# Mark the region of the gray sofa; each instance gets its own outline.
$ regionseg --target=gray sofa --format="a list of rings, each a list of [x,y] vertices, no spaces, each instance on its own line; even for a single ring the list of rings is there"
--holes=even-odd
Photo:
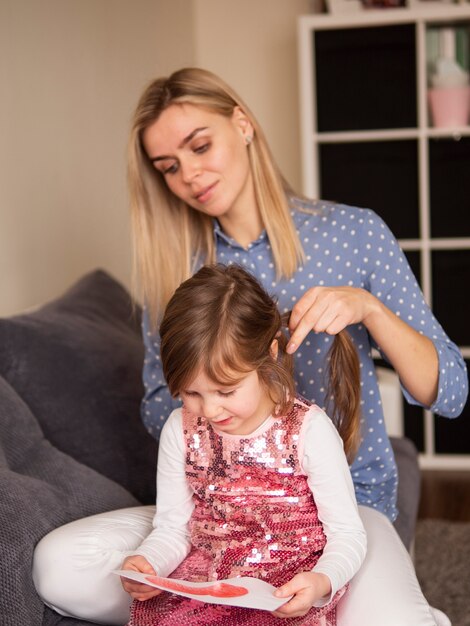
[[[92,626],[89,622],[65,618],[44,606],[35,591],[31,575],[32,554],[36,543],[52,529],[81,517],[123,507],[154,503],[157,444],[145,430],[139,416],[139,405],[142,394],[141,374],[143,351],[140,329],[140,310],[132,305],[131,299],[124,287],[103,271],[97,270],[83,277],[61,297],[32,312],[0,320],[0,555],[0,623],[5,626]],[[405,477],[400,483],[397,528],[406,546],[410,546],[416,522],[420,481],[416,452],[412,443],[405,439],[394,439],[392,443],[398,460],[400,476]]]

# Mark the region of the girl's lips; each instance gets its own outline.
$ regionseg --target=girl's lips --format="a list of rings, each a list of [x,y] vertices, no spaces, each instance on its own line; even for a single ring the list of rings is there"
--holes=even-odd
[[[217,183],[215,183],[205,188],[196,194],[195,193],[195,198],[199,203],[203,204],[208,201],[211,197],[213,193],[214,188],[216,187]]]
[[[229,417],[219,421],[216,421],[212,422],[213,424],[217,426],[229,424],[232,419],[232,416]]]

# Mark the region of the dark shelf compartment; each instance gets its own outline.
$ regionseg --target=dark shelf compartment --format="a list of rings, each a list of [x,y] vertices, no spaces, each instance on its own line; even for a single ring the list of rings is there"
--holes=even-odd
[[[467,289],[468,281],[470,274],[470,250],[439,250],[432,252],[432,278],[433,310],[436,317],[441,324],[452,341],[461,346],[470,346],[470,308]]]
[[[315,67],[317,102],[317,129],[321,132],[404,128],[417,127],[415,37],[414,23],[390,26],[319,30],[314,33]]]
[[[468,401],[461,415],[455,419],[448,419],[434,415],[435,425],[435,449],[436,453],[445,454],[470,454],[470,404]],[[466,360],[468,370],[470,367],[470,362]]]
[[[395,140],[393,141],[377,141],[323,144],[319,145],[320,181],[320,193],[322,198],[373,209],[382,217],[397,238],[419,238],[418,148],[416,140]]]
[[[424,451],[424,413],[422,407],[409,404],[405,399],[403,395],[401,398],[403,408],[404,428],[404,435],[412,440],[420,453]],[[374,361],[375,366],[393,370],[390,364],[386,361],[380,358],[376,358]]]
[[[419,251],[405,250],[404,253],[413,272],[413,273],[417,280],[422,289],[421,263],[421,256]]]
[[[411,439],[419,452],[424,452],[424,412],[422,407],[410,404],[403,398],[404,422],[404,432],[405,436]]]
[[[431,216],[431,236],[436,237],[470,237],[470,137],[464,137],[457,140],[449,138],[430,139],[429,144],[429,169]]]

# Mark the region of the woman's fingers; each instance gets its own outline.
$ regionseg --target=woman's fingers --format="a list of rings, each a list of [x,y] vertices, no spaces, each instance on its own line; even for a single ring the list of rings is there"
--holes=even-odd
[[[314,287],[306,292],[293,308],[289,323],[291,334],[287,348],[287,353],[293,353],[301,344],[310,331],[319,332],[325,332],[331,335],[337,334],[347,326],[362,321],[365,314],[364,290],[350,287]]]
[[[314,294],[306,293],[310,297],[304,302],[299,301],[300,306],[298,310],[294,307],[290,320],[290,326],[291,334],[287,348],[287,353],[292,353],[299,347],[311,330],[315,332],[327,332],[330,334],[335,334],[344,328],[343,321],[338,319],[338,306],[333,299],[326,293],[321,293],[317,288],[313,288]],[[299,311],[303,312],[299,318]]]
[[[317,298],[321,288],[315,287],[306,291],[293,307],[289,320],[289,328],[293,331],[295,330],[305,315],[311,308],[314,304]]]

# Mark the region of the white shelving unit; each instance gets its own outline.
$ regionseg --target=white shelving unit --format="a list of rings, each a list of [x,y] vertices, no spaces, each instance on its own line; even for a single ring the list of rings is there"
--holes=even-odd
[[[470,5],[457,5],[435,2],[425,2],[422,8],[366,10],[341,15],[323,14],[301,15],[298,24],[298,41],[303,191],[306,196],[329,199],[322,190],[322,151],[325,146],[340,146],[376,142],[383,144],[412,139],[416,144],[416,184],[418,195],[418,216],[419,236],[398,238],[404,251],[411,251],[419,255],[420,267],[420,282],[427,301],[433,305],[433,252],[438,251],[470,251],[470,232],[459,232],[457,236],[440,236],[435,231],[432,235],[430,185],[430,143],[439,140],[469,141],[470,135],[470,125],[454,128],[433,128],[428,111],[427,38],[428,29],[444,27],[464,27],[470,31]],[[319,98],[317,91],[317,79],[318,63],[328,64],[328,56],[323,54],[321,61],[317,54],[316,42],[319,34],[336,31],[337,42],[341,39],[341,33],[355,29],[390,27],[409,24],[414,33],[415,93],[411,94],[416,100],[416,124],[401,128],[382,127],[370,129],[335,129],[319,130],[318,118]],[[433,415],[426,411],[424,415],[424,450],[421,456],[421,466],[431,468],[470,468],[470,442],[468,448],[468,453],[460,454],[436,452],[436,435]],[[460,345],[465,358],[470,360],[470,342]],[[470,193],[468,199],[461,208],[462,214],[470,214]],[[343,94],[345,98],[344,106],[348,106],[347,94]],[[352,203],[348,198],[340,198],[343,202]],[[470,158],[467,165],[470,178]]]

